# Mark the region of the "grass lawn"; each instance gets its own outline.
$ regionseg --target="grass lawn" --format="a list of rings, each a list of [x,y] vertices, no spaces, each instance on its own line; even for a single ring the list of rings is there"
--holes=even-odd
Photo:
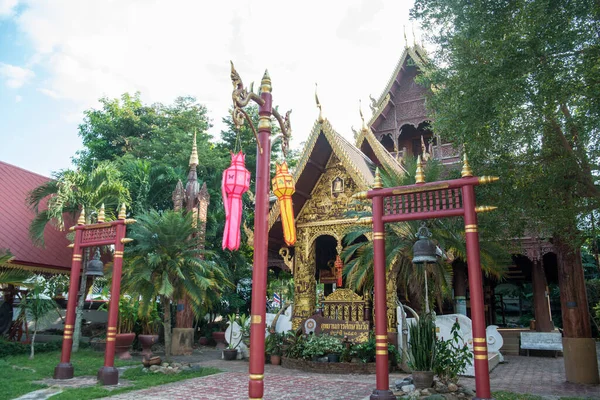
[[[10,356],[0,360],[0,399],[13,399],[30,392],[44,388],[44,385],[35,384],[32,382],[52,377],[60,358],[60,351],[37,354],[34,360],[29,360],[28,355]],[[195,371],[188,371],[173,375],[156,374],[143,372],[139,361],[125,361],[115,360],[115,366],[140,365],[137,367],[126,370],[120,379],[131,380],[132,386],[111,390],[106,389],[101,385],[77,389],[66,389],[61,393],[52,397],[53,400],[76,399],[93,399],[171,382],[213,374],[221,371],[213,368],[206,368]],[[77,353],[73,353],[71,361],[74,367],[75,376],[96,376],[104,361],[104,354],[90,349],[81,349]]]
[[[492,392],[492,397],[496,400],[542,400],[543,397],[535,395],[528,394],[524,394],[502,391]],[[589,398],[573,397],[560,397],[560,400],[586,400]]]

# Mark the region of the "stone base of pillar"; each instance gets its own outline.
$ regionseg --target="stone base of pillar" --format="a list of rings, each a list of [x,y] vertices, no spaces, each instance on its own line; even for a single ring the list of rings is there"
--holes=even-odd
[[[55,368],[54,375],[54,379],[72,379],[74,376],[74,368],[72,364],[70,363],[59,363]]]
[[[103,366],[98,372],[97,378],[99,382],[103,385],[117,385],[118,383],[119,374],[117,368],[113,367],[109,367]]]
[[[193,349],[194,337],[194,328],[173,328],[172,333],[172,343],[171,347],[173,355],[188,355],[192,354]]]
[[[391,390],[379,390],[375,389],[371,395],[369,400],[394,400],[398,399],[396,397]]]
[[[596,350],[596,344],[593,338],[573,338],[563,337],[563,349],[566,378],[568,382],[584,384],[600,384],[600,377],[598,371],[598,362]]]

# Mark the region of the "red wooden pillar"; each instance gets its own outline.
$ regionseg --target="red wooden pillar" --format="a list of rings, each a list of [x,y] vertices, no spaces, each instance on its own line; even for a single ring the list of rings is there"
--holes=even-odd
[[[60,363],[55,368],[54,375],[54,379],[71,379],[74,375],[74,368],[70,361],[73,342],[72,338],[76,315],[75,316],[77,302],[80,278],[82,266],[82,249],[81,244],[82,230],[75,230],[75,238],[73,251],[69,290],[68,295],[67,309],[63,339],[61,357]]]
[[[388,345],[387,324],[387,312],[385,272],[386,268],[385,239],[383,217],[383,197],[375,195],[372,199],[373,233],[374,269],[374,287],[375,319],[376,359],[376,388],[370,396],[370,400],[394,400],[396,399],[389,387]],[[378,169],[376,172],[374,189],[381,189],[382,187]]]
[[[270,168],[270,144],[272,104],[271,83],[269,75],[265,72],[261,84],[261,99],[265,102],[259,108],[258,138],[259,144],[258,148],[255,191],[256,195],[255,200],[254,253],[252,283],[253,281],[251,309],[249,377],[249,400],[263,399],[264,385],[265,340],[266,293],[268,252],[268,227]]]
[[[480,253],[477,221],[477,217],[475,209],[475,202],[474,187],[471,183],[462,187],[465,229],[470,295],[471,315],[472,323],[476,395],[478,399],[491,399],[486,332],[482,276],[480,264]]]
[[[116,235],[117,239],[115,243],[112,280],[109,307],[105,356],[104,366],[98,372],[98,380],[104,385],[114,385],[118,384],[118,371],[114,366],[114,362],[119,306],[124,246],[121,239],[125,237],[126,224],[122,223],[116,226]]]

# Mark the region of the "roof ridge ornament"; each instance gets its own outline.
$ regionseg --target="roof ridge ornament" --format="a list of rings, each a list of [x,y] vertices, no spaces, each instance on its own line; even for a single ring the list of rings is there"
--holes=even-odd
[[[193,138],[192,151],[190,156],[189,165],[190,167],[195,166],[197,166],[199,163],[197,150],[196,129],[194,131]]]
[[[469,164],[466,149],[464,150],[463,159],[463,166],[461,172],[461,177],[471,177],[473,176],[473,172]]]
[[[365,132],[368,131],[367,125],[366,125],[362,110],[362,103],[360,98],[359,100],[359,112],[362,123],[361,127],[361,131]]]
[[[77,221],[77,225],[84,225],[85,223],[85,208],[86,207],[82,206],[81,212]]]
[[[324,122],[324,118],[322,112],[322,106],[319,100],[317,92],[318,86],[317,82],[316,84],[315,82],[315,99],[317,107],[319,110],[318,121],[319,123],[323,123]]]
[[[417,163],[415,176],[416,180],[415,184],[422,184],[426,182],[425,177],[422,161],[421,156],[420,154],[417,158]]]
[[[403,33],[405,45],[405,49],[408,49],[409,45],[408,44],[406,33],[406,25],[403,25]]]

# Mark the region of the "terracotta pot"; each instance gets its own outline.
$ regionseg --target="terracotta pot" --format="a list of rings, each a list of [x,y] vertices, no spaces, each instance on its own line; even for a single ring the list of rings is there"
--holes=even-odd
[[[157,343],[159,336],[157,335],[143,335],[139,334],[138,337],[140,343],[143,349],[141,354],[142,356],[151,357],[152,353],[152,349],[151,349],[154,344]]]
[[[209,343],[209,339],[206,337],[200,337],[198,341],[198,344],[202,346],[207,346]]]
[[[433,384],[434,373],[431,371],[413,371],[412,374],[413,379],[413,383],[417,389],[421,389],[430,388]]]
[[[127,359],[131,359],[132,357],[129,351],[133,342],[135,338],[135,333],[124,333],[120,334],[116,334],[115,347],[116,356],[120,359],[126,360]]]
[[[219,349],[223,349],[226,347],[225,340],[225,332],[214,332],[213,331],[212,336],[216,343],[216,348]]]
[[[236,360],[238,351],[237,349],[223,349],[223,353],[224,359],[229,361],[234,360]]]
[[[279,355],[271,355],[270,357],[270,361],[272,365],[280,365],[281,363],[281,356]]]

